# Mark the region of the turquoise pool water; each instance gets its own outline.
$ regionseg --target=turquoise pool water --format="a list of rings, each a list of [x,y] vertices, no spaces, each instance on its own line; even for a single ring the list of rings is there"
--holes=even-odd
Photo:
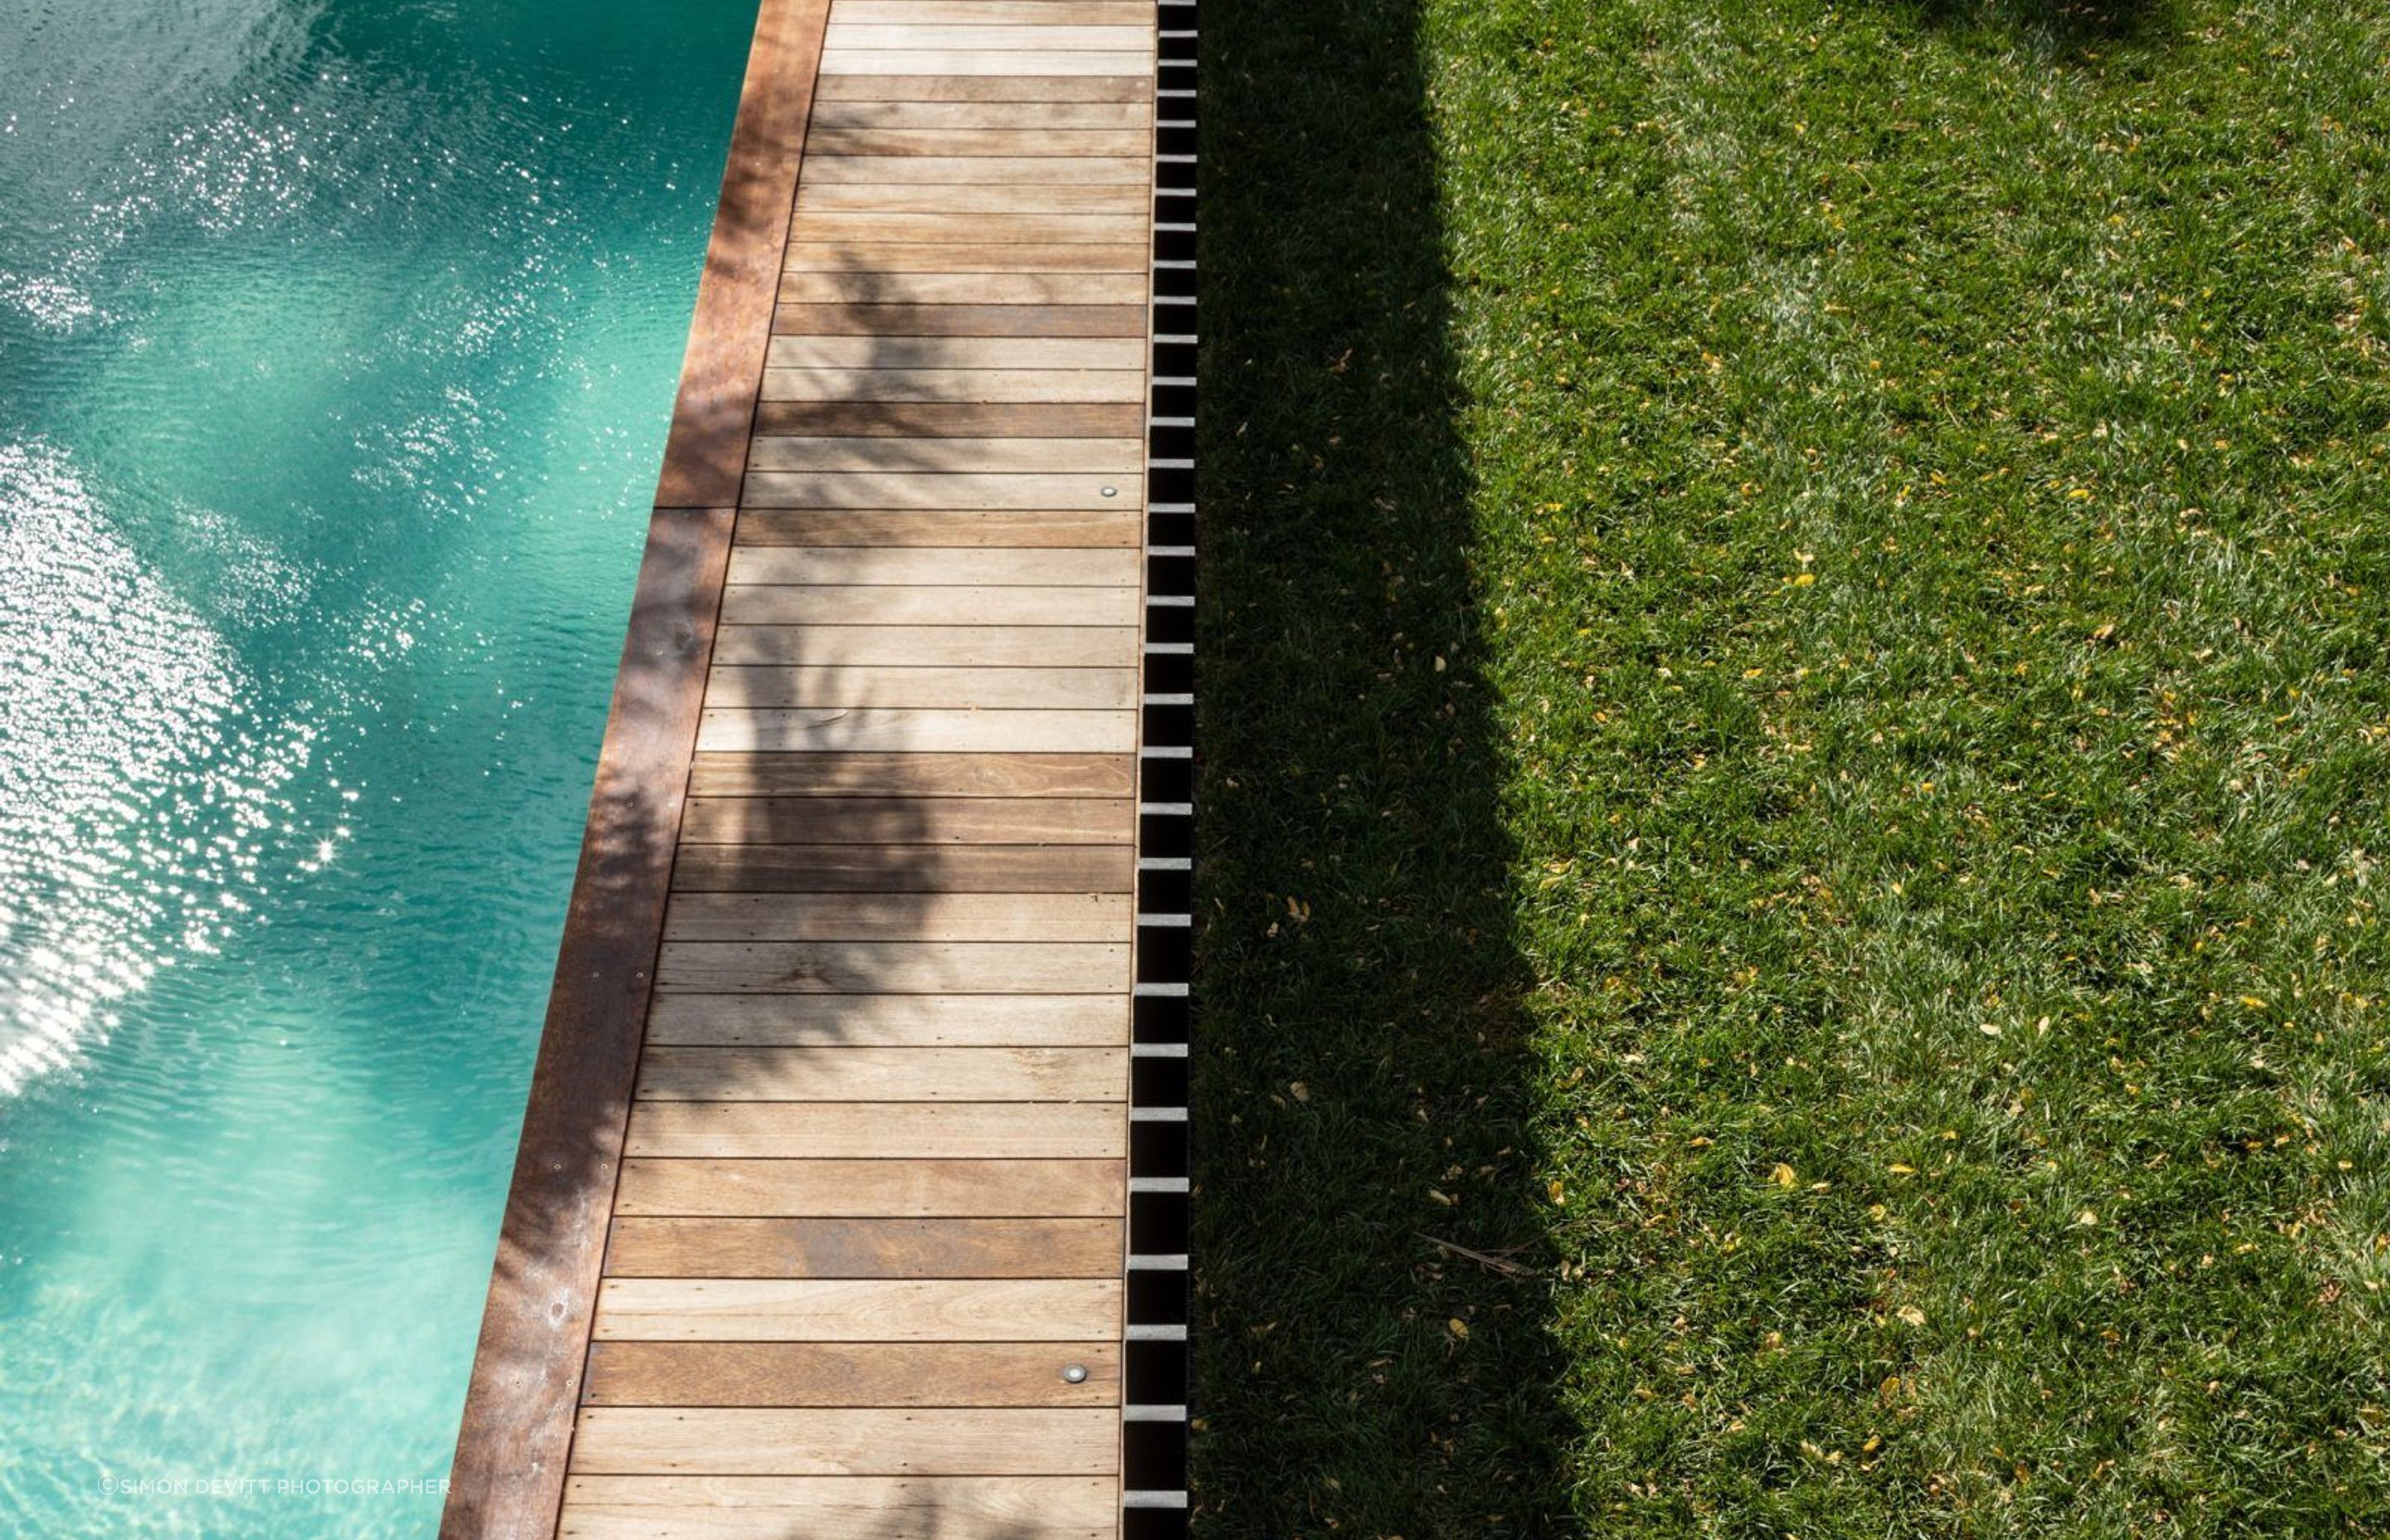
[[[428,1536],[436,1518],[573,856],[754,6],[643,0],[0,0],[0,1534],[37,1536]]]

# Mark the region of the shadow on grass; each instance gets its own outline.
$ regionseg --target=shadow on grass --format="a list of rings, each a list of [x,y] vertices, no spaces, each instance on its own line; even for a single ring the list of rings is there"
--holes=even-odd
[[[1511,849],[1497,803],[1504,772],[1480,670],[1482,626],[1469,569],[1471,522],[1426,96],[1411,0],[1343,0],[1290,8],[1238,0],[1205,16],[1202,182],[1204,533],[1199,980],[1197,1526],[1205,1535],[1237,1535],[1539,1534],[1561,1512],[1545,1210],[1533,1186],[1533,1082],[1522,1001],[1533,979],[1509,931]]]
[[[2062,47],[2141,42],[2161,31],[2169,8],[2166,0],[1896,0],[1892,8],[1929,25],[1952,29],[1982,29],[1994,33],[2022,33],[2047,39],[2049,44]]]

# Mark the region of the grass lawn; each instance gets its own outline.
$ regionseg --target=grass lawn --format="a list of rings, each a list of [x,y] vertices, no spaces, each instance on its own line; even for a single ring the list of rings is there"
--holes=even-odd
[[[1813,0],[1215,0],[1204,18],[1205,528],[1199,1062],[1199,1533],[1210,1535],[2232,1536],[2390,1534],[2390,956],[2380,918],[2390,815],[2390,19],[2350,4],[1818,4]]]

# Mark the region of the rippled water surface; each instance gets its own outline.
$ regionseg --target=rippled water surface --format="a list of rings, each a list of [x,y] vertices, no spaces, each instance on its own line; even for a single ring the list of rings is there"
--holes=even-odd
[[[0,1534],[36,1535],[374,1536],[430,1534],[437,1491],[359,1492],[444,1476],[583,811],[753,7],[681,0],[0,0]]]

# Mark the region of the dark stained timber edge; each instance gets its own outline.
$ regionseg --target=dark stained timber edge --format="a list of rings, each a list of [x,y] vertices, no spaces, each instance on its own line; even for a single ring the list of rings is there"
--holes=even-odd
[[[815,96],[829,0],[763,0],[731,140],[715,222],[711,236],[655,502],[664,507],[726,507],[738,501],[795,201],[796,177]]]
[[[829,0],[762,0],[657,494],[528,1102],[440,1531],[443,1540],[544,1540],[556,1531],[624,1136],[744,467],[827,20]]]

